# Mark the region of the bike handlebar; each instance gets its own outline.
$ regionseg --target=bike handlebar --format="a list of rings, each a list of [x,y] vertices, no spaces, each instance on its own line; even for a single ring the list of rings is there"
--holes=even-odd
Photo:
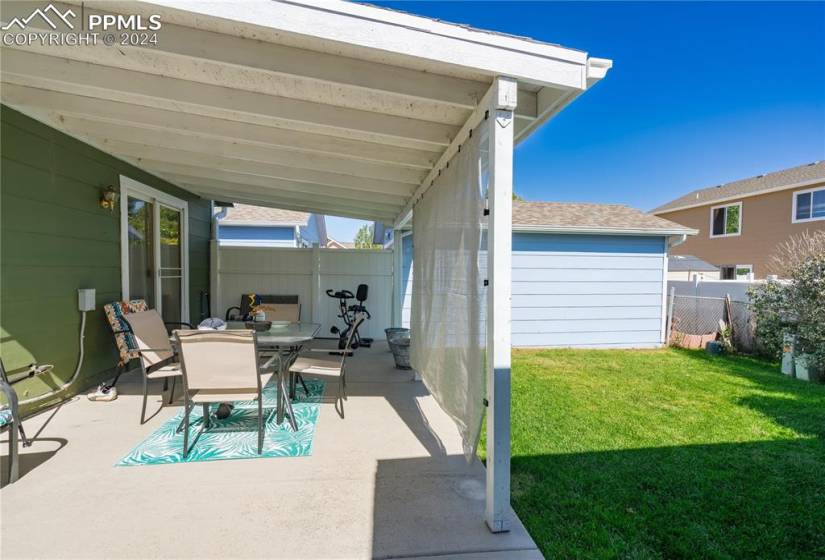
[[[330,297],[338,299],[350,299],[354,298],[354,294],[347,290],[343,290],[335,292],[331,289],[327,289],[325,294]]]

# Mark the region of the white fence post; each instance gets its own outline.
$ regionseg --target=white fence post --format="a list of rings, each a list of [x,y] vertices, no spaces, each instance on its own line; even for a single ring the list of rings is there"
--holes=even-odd
[[[668,305],[667,314],[666,334],[664,342],[665,346],[669,345],[671,334],[673,317],[673,313],[675,298],[675,287],[671,287],[670,292],[670,297]]]
[[[393,296],[392,327],[400,327],[403,301],[403,294],[401,293],[402,285],[403,250],[402,241],[401,230],[393,229],[393,243],[392,247],[393,253]]]
[[[312,244],[312,268],[311,291],[312,295],[311,306],[311,318],[312,322],[318,324],[322,323],[322,316],[321,309],[322,305],[321,300],[322,296],[321,279],[320,248],[318,243]]]
[[[489,181],[488,194],[489,216],[488,228],[487,357],[487,389],[488,399],[487,422],[487,461],[485,521],[492,532],[509,531],[510,487],[510,415],[511,381],[511,295],[512,239],[512,180],[514,111],[517,101],[517,82],[509,78],[496,77],[487,122],[489,129]]]
[[[209,317],[221,317],[221,311],[224,309],[222,304],[220,292],[220,250],[219,241],[214,238],[210,240],[210,304]]]

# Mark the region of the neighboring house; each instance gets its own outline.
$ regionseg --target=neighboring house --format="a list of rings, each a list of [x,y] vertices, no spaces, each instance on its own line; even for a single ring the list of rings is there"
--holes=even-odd
[[[332,238],[328,238],[325,247],[331,249],[355,249],[355,242],[341,242]]]
[[[393,229],[379,222],[374,222],[373,227],[373,243],[377,245],[381,245],[384,249],[388,249],[392,247],[393,241]]]
[[[518,347],[658,347],[664,340],[665,310],[664,305],[668,249],[697,231],[623,205],[580,204],[514,201],[513,207],[512,316],[512,345]],[[405,231],[402,235],[402,272],[401,289],[404,294],[402,320],[405,326],[409,326],[413,272],[413,236]]]
[[[317,242],[321,246],[326,246],[327,242],[325,219],[323,215],[242,204],[236,204],[231,207],[224,208],[216,214],[218,229],[217,237],[221,246],[280,247],[310,247]]]
[[[720,270],[719,268],[696,257],[691,255],[671,255],[668,259],[668,280],[674,280],[685,281],[697,279],[701,280],[720,280]]]
[[[718,186],[697,190],[652,210],[653,214],[698,230],[699,234],[673,251],[681,255],[692,255],[720,267],[722,280],[746,278],[751,271],[756,279],[781,272],[770,267],[771,257],[781,243],[804,232],[825,231],[825,162],[821,161]]]

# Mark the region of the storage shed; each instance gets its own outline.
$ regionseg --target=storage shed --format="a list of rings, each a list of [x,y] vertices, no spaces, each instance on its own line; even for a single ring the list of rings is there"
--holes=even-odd
[[[697,231],[623,205],[587,204],[515,201],[513,205],[512,286],[512,346],[519,347],[647,348],[660,346],[664,341],[668,249]],[[402,318],[406,327],[409,322],[412,271],[412,235],[407,233],[402,239],[401,291],[403,295]]]

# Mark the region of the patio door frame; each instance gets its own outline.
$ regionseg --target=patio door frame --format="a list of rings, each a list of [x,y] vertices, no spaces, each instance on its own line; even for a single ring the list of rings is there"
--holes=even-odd
[[[126,176],[120,175],[120,213],[121,273],[122,299],[127,302],[130,298],[129,279],[128,198],[137,198],[152,204],[153,220],[153,249],[155,307],[162,315],[161,278],[160,206],[164,206],[181,212],[181,321],[189,322],[189,270],[188,205],[186,201],[163,192]]]

